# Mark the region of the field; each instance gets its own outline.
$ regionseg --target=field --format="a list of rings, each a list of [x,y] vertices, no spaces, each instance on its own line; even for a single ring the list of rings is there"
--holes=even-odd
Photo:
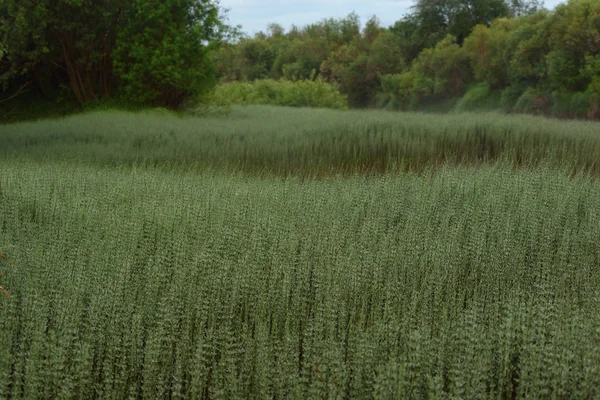
[[[143,113],[100,112],[61,119],[0,126],[0,296],[0,398],[209,398],[402,398],[429,399],[600,398],[600,124],[487,114],[431,115],[235,106],[230,116],[180,117],[159,110]]]

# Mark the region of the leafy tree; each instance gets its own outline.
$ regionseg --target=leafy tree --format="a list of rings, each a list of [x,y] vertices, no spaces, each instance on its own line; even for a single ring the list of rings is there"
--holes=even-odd
[[[377,39],[379,35],[383,30],[380,23],[379,19],[375,16],[368,20],[363,30],[363,36],[365,40],[369,43],[373,43]]]
[[[390,29],[390,32],[395,33],[397,40],[397,44],[400,49],[405,61],[409,64],[416,58],[422,49],[427,47],[425,44],[426,40],[421,36],[419,34],[419,27],[416,21],[412,17],[408,17],[396,22]]]
[[[543,2],[539,0],[418,0],[412,9],[412,13],[396,23],[392,29],[412,45],[410,60],[416,58],[418,52],[426,48],[433,47],[444,38],[447,34],[451,34],[457,38],[457,42],[460,46],[466,37],[470,34],[475,26],[480,25],[489,26],[495,19],[503,17],[527,15],[535,12],[541,8]]]
[[[150,103],[173,108],[179,107],[187,100],[205,92],[216,83],[214,66],[207,47],[204,43],[217,39],[218,32],[213,28],[219,24],[219,10],[216,3],[206,0],[133,0],[131,12],[124,28],[120,33],[115,51],[115,68],[123,82],[123,94],[127,100],[138,103]]]
[[[414,8],[413,16],[418,26],[419,35],[426,38],[424,44],[428,47],[432,47],[449,33],[456,37],[459,44],[469,35],[474,27],[479,24],[489,25],[496,18],[509,16],[509,9],[505,0],[418,0]]]
[[[413,70],[397,74],[389,74],[381,76],[381,90],[378,95],[377,102],[378,106],[387,109],[398,109],[405,110],[417,108],[420,99],[419,86],[431,87],[433,83],[421,81],[426,78],[422,76],[418,76]]]
[[[510,61],[507,66],[510,81],[514,85],[519,85],[527,87],[537,87],[541,82],[545,82],[547,77],[547,70],[543,59],[549,50],[547,30],[549,21],[545,12],[540,12],[524,19],[510,34],[506,43],[507,49],[511,54]]]
[[[371,44],[368,49],[370,68],[377,74],[390,74],[402,72],[407,66],[407,64],[401,43],[398,39],[397,35],[390,31],[385,30],[378,34]]]
[[[474,28],[473,32],[465,41],[463,47],[471,62],[475,80],[479,82],[486,82],[494,89],[504,89],[508,84],[507,61],[506,57],[508,53],[506,44],[510,30],[510,20],[504,18],[496,20],[490,28],[484,25],[479,25]]]
[[[600,54],[600,2],[592,0],[573,0],[567,5],[559,5],[550,19],[548,27],[549,43],[551,50],[546,57],[549,78],[554,89],[578,90],[585,90],[590,83],[592,77],[586,68],[590,61],[594,64],[594,57]]]
[[[444,97],[448,96],[457,97],[464,94],[464,86],[470,75],[469,61],[468,57],[463,48],[458,45],[455,36],[449,35],[432,48],[425,49],[419,56],[413,65],[413,70],[415,74],[430,78],[433,85],[429,87],[416,87],[418,91],[425,95],[434,95],[440,97]]]
[[[256,38],[251,40],[242,40],[239,44],[238,52],[239,51],[243,69],[240,74],[243,80],[250,80],[263,79],[268,77],[273,66],[275,59],[274,50],[269,42],[265,39],[260,38]]]

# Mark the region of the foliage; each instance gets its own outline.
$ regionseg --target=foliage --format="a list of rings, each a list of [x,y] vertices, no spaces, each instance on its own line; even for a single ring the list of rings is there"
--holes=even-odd
[[[418,103],[425,98],[459,97],[463,94],[465,82],[469,82],[470,71],[468,58],[464,50],[456,42],[456,38],[450,35],[437,44],[435,48],[425,49],[413,63],[411,70],[402,74],[382,76],[382,90],[384,97],[394,104],[401,105],[400,108],[404,109],[411,103]]]
[[[463,112],[465,111],[481,109],[483,103],[484,104],[492,97],[493,93],[489,84],[485,83],[476,85],[466,92],[466,93],[459,101],[456,106],[456,111]]]
[[[545,92],[538,89],[532,88],[528,88],[519,98],[516,103],[513,110],[516,112],[525,113],[539,114],[543,114],[548,108],[551,100],[547,97]]]
[[[413,72],[409,71],[401,74],[389,74],[381,76],[381,94],[379,92],[377,104],[380,108],[395,110],[408,110],[415,109],[418,105],[419,100],[414,88],[416,79]]]
[[[133,0],[131,14],[126,24],[119,34],[118,41],[114,52],[115,62],[115,71],[121,78],[123,82],[122,88],[125,99],[136,103],[157,105],[172,108],[179,108],[187,101],[205,93],[216,83],[214,67],[211,62],[207,47],[203,44],[217,38],[213,28],[219,24],[218,6],[210,0],[177,0],[163,1]]]
[[[447,35],[452,35],[457,38],[459,45],[470,34],[473,27],[479,24],[489,25],[496,18],[508,16],[510,12],[506,0],[418,0],[414,8],[414,12],[411,16],[416,22],[418,26],[418,35],[423,38],[422,48],[433,47]]]
[[[508,80],[508,72],[506,68],[507,58],[506,43],[511,22],[506,19],[498,19],[492,24],[491,28],[484,25],[479,25],[475,27],[472,34],[465,40],[463,48],[470,60],[474,75],[475,81],[488,83],[492,88],[497,89],[506,87]]]
[[[253,104],[273,105],[293,107],[307,107],[341,109],[347,109],[347,99],[339,91],[336,86],[319,79],[315,81],[307,80],[296,81],[274,80],[263,80],[249,83],[245,82],[232,82],[219,85],[211,98],[211,102],[216,105],[236,104],[240,105]]]
[[[590,108],[590,97],[588,93],[584,92],[570,92],[556,91],[552,93],[552,115],[570,118],[587,118]]]
[[[247,38],[236,45],[228,44],[217,53],[220,77],[226,81],[271,78],[304,79],[321,76],[327,81],[339,85],[341,92],[348,96],[349,107],[358,108],[375,106],[389,109],[417,109],[432,101],[458,99],[464,95],[464,89],[474,84],[490,85],[494,98],[502,98],[503,109],[509,111],[520,110],[566,117],[600,118],[600,64],[598,60],[600,37],[600,3],[593,0],[571,0],[550,12],[542,8],[539,0],[500,0],[419,0],[410,14],[389,28],[381,27],[375,17],[361,27],[357,16],[353,14],[342,20],[328,20],[286,32],[279,26],[271,32],[258,34],[255,38]],[[260,49],[255,57],[246,57],[245,52],[248,47]],[[569,104],[565,107],[565,97],[578,93]],[[538,94],[535,102],[532,96],[533,91]]]
[[[415,75],[425,77],[431,82],[431,86],[425,86],[415,85],[415,90],[423,96],[447,96],[458,97],[463,94],[464,86],[465,82],[468,82],[470,73],[469,68],[468,59],[462,48],[457,44],[454,36],[449,35],[441,41],[433,48],[424,50],[413,64],[412,70]],[[422,77],[420,81],[426,81]]]
[[[186,95],[192,98],[215,79],[209,67],[207,48],[197,40],[213,40],[222,27],[215,2],[207,0],[175,0],[167,2],[142,2],[138,0],[104,0],[96,1],[66,0],[5,0],[0,3],[0,42],[6,50],[5,58],[0,63],[0,84],[6,89],[19,87],[26,82],[32,82],[37,90],[48,99],[59,100],[64,87],[69,87],[72,96],[81,104],[122,93],[128,94],[131,100],[164,104]]]
[[[68,84],[74,96],[81,102],[92,100],[102,95],[109,96],[113,79],[112,70],[111,47],[116,39],[116,32],[119,28],[122,13],[127,9],[129,1],[103,0],[95,3],[94,8],[87,2],[72,0],[58,2],[54,0],[32,0],[16,1],[8,0],[0,3],[0,14],[3,18],[0,28],[0,40],[8,50],[5,68],[0,78],[5,88],[15,81],[23,79],[33,80],[41,92],[48,97],[52,96],[60,84]]]

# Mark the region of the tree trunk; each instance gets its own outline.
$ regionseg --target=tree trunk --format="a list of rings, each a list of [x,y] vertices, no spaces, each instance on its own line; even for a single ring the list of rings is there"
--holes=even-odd
[[[85,101],[84,97],[82,93],[82,89],[79,84],[77,77],[77,72],[74,67],[71,61],[69,51],[68,53],[67,49],[65,42],[61,40],[61,43],[63,51],[63,56],[66,66],[67,73],[70,81],[72,90],[77,100],[82,105]]]

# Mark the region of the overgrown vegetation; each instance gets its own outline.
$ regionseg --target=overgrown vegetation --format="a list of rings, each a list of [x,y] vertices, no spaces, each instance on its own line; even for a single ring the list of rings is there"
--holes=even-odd
[[[539,118],[472,115],[424,118],[420,115],[258,107],[234,108],[230,117],[184,118],[168,113],[97,113],[53,121],[8,125],[2,131],[0,190],[0,283],[12,298],[0,295],[0,398],[448,398],[597,398],[600,394],[600,224],[600,186],[588,167],[599,159],[600,139],[594,123],[549,121]],[[413,173],[395,173],[400,165],[413,163]],[[362,175],[374,169],[389,172],[378,176]]]
[[[431,101],[463,97],[469,87],[488,87],[502,101],[498,108],[510,112],[520,112],[572,118],[600,119],[600,2],[593,0],[571,0],[552,11],[541,9],[539,1],[471,0],[416,1],[413,12],[389,28],[382,27],[375,17],[362,26],[357,16],[353,14],[342,20],[326,20],[301,28],[294,27],[286,33],[279,25],[269,25],[267,32],[221,47],[217,55],[220,78],[226,81],[272,79],[308,79],[313,75],[339,85],[341,92],[348,96],[350,106],[355,108],[376,106],[389,109],[414,110]]]

